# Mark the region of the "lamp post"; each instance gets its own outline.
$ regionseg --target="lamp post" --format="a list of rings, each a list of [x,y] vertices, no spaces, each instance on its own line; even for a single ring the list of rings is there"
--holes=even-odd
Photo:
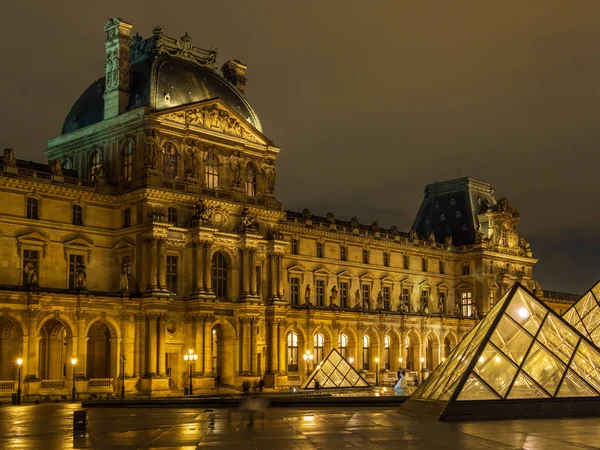
[[[187,354],[184,355],[184,360],[189,363],[189,390],[188,395],[192,395],[193,393],[193,381],[192,376],[193,378],[192,367],[193,363],[198,359],[198,355],[194,353],[194,349],[190,349]]]
[[[125,364],[126,358],[123,354],[123,356],[121,356],[121,376],[122,380],[121,391],[121,395],[122,399],[125,399],[125,386],[124,382],[125,378]]]
[[[21,368],[23,361],[20,357],[18,360],[17,358],[18,372],[18,380],[17,399],[17,404],[21,404]]]
[[[311,375],[310,374],[310,363],[314,358],[313,354],[308,350],[304,353],[303,358],[307,367],[307,376]]]
[[[76,401],[76,382],[75,384],[76,376],[76,370],[77,358],[73,357],[71,360],[72,366],[72,401]]]
[[[425,358],[423,357],[420,358],[421,364],[421,384],[424,380],[424,366]]]
[[[379,384],[379,357],[377,357],[375,358],[376,366],[376,386],[380,385]]]

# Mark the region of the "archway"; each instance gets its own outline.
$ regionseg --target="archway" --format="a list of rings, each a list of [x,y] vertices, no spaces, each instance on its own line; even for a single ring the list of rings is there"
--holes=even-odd
[[[404,345],[405,345],[406,363],[406,369],[409,371],[418,371],[420,368],[420,341],[418,337],[415,333],[411,331],[406,335]]]
[[[72,345],[72,334],[70,329],[62,322],[54,318],[52,318],[43,323],[39,331],[40,336],[39,343],[39,377],[43,380],[61,380],[69,374],[67,370],[67,364],[73,352]]]
[[[17,323],[9,319],[0,319],[0,380],[16,380],[18,375],[17,359],[21,358],[25,359],[23,352],[23,334],[21,326]]]
[[[447,359],[448,356],[457,344],[456,339],[452,334],[448,333],[445,337],[444,340],[443,357]]]
[[[112,354],[111,343],[111,334],[107,325],[101,321],[95,321],[90,327],[88,331],[87,354],[87,374],[88,378],[111,378],[111,358]]]
[[[235,385],[234,357],[234,337],[231,331],[221,324],[217,324],[213,326],[211,335],[212,339],[211,347],[212,365],[212,371],[215,376],[216,384],[225,385]]]
[[[426,347],[425,364],[424,368],[430,372],[436,368],[439,363],[439,342],[436,336],[431,332],[426,339]]]

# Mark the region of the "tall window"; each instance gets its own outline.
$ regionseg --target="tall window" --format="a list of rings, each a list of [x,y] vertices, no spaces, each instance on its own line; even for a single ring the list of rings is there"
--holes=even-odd
[[[383,302],[383,309],[386,310],[390,310],[390,303],[391,291],[389,286],[384,286],[382,290]]]
[[[319,364],[321,363],[323,359],[324,347],[324,338],[322,334],[320,333],[316,333],[313,338],[314,348],[314,358],[315,364]]]
[[[492,290],[491,289],[489,295],[490,305],[490,309],[495,303],[495,292]]]
[[[172,295],[176,295],[178,292],[177,285],[178,287],[178,256],[171,255],[167,255],[166,262],[166,278],[167,288]]]
[[[407,270],[409,269],[409,259],[408,255],[403,255],[403,268]]]
[[[370,340],[368,336],[364,334],[363,338],[362,357],[363,366],[363,370],[369,370],[370,348]]]
[[[383,254],[383,265],[387,267],[388,265],[389,267],[389,253],[385,252]]]
[[[325,281],[321,279],[317,279],[315,282],[316,290],[316,305],[319,306],[325,306]]]
[[[165,180],[173,180],[177,177],[178,173],[177,168],[177,162],[178,157],[176,148],[174,144],[170,142],[165,142],[163,149],[163,174]]]
[[[124,210],[123,217],[123,227],[126,228],[130,227],[131,223],[131,210],[132,209],[128,208]]]
[[[297,305],[299,304],[300,294],[300,279],[296,277],[292,277],[291,279],[290,277],[290,303],[293,305]]]
[[[425,305],[427,308],[428,311],[429,309],[429,293],[430,293],[428,289],[425,289],[421,290],[421,305]]]
[[[426,258],[422,258],[421,262],[422,266],[422,271],[425,272],[427,271],[427,260]]]
[[[468,262],[464,262],[466,263],[463,263],[463,275],[469,275],[470,273],[470,266]]]
[[[472,297],[471,292],[462,292],[461,295],[461,303],[462,315],[466,317],[470,317],[472,314]]]
[[[33,198],[29,197],[31,198],[27,198],[26,205],[26,209],[27,219],[31,219],[38,220],[39,218],[39,203],[37,199]]]
[[[349,287],[347,282],[340,282],[339,285],[339,289],[340,307],[343,308],[348,308],[348,293]]]
[[[295,255],[299,254],[298,253],[298,246],[299,244],[298,239],[294,238],[293,238],[291,242],[291,253]]]
[[[130,182],[133,178],[133,162],[134,148],[135,144],[133,140],[129,140],[126,146],[123,151],[122,160],[122,174],[124,182]]]
[[[90,180],[95,181],[102,169],[102,154],[98,151],[94,151],[90,157]]]
[[[367,249],[363,249],[362,251],[363,263],[365,264],[369,264],[369,251]]]
[[[507,247],[508,247],[508,230],[506,230],[503,226],[501,229],[501,238],[502,246]]]
[[[323,244],[319,242],[317,242],[316,252],[316,256],[319,258],[323,258]]]
[[[177,209],[173,207],[169,207],[167,211],[167,218],[168,222],[174,223],[176,226],[178,222],[177,220],[178,218]]]
[[[217,298],[222,299],[227,297],[227,285],[228,267],[226,259],[224,255],[220,252],[216,252],[212,258],[212,287],[215,294]]]
[[[384,366],[386,370],[390,370],[390,360],[389,356],[390,346],[390,340],[389,336],[386,335],[384,339]]]
[[[410,290],[407,288],[403,288],[402,290],[401,299],[403,304],[411,305],[410,304]]]
[[[214,153],[208,153],[206,158],[205,175],[205,184],[208,189],[218,189],[219,185],[219,176],[218,159]]]
[[[361,287],[361,294],[363,306],[364,309],[370,309],[370,285],[368,284],[362,284]]]
[[[246,170],[246,195],[250,197],[256,196],[256,192],[257,178],[255,165],[252,163],[248,163]]]
[[[69,257],[69,289],[74,289],[76,286],[77,274],[80,267],[84,265],[84,259],[83,255],[70,254]]]
[[[438,313],[444,313],[446,298],[446,293],[442,291],[441,291],[439,292],[438,293]],[[440,309],[441,307],[441,311]]]
[[[288,372],[298,372],[298,338],[297,334],[292,332],[288,334],[287,339],[287,350]]]
[[[130,280],[131,274],[131,267],[132,265],[130,256],[124,256],[121,261],[121,271],[127,275],[127,279]]]
[[[39,276],[39,251],[33,250],[23,249],[23,285],[28,287],[29,283],[29,277],[32,269],[35,271],[36,276]]]
[[[439,263],[439,272],[440,274],[444,274],[445,273],[444,262],[440,260]]]
[[[82,226],[83,224],[83,210],[82,206],[78,205],[73,205],[72,208],[72,224],[75,225]]]
[[[339,341],[339,351],[342,356],[346,359],[348,358],[348,339],[347,335],[343,334],[340,334]]]
[[[347,247],[345,246],[341,246],[340,249],[340,260],[343,261],[347,261]]]

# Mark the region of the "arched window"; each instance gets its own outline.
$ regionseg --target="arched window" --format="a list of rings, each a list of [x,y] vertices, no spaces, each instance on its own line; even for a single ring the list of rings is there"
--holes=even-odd
[[[246,195],[253,198],[256,194],[256,169],[254,163],[248,163],[246,170]]]
[[[339,341],[339,350],[341,355],[346,359],[348,358],[348,339],[347,335],[343,334],[340,334]]]
[[[102,154],[98,151],[94,151],[90,157],[90,179],[95,182],[99,177],[102,170]]]
[[[288,334],[287,339],[287,350],[288,372],[298,372],[298,338],[297,334],[292,332]]]
[[[122,161],[122,174],[124,182],[129,182],[133,180],[133,162],[134,148],[135,144],[133,140],[128,140],[127,144],[123,150]]]
[[[363,335],[363,343],[362,354],[363,366],[363,370],[369,370],[370,350],[370,340],[368,336],[367,335]]]
[[[28,197],[26,203],[26,209],[27,209],[26,213],[27,219],[31,219],[38,220],[39,218],[39,203],[37,199],[36,198]]]
[[[72,169],[72,162],[71,158],[67,157],[66,156],[61,164],[62,169]]]
[[[390,346],[390,338],[389,336],[385,336],[384,343],[384,366],[386,370],[390,370],[390,360],[389,356]]]
[[[219,185],[219,181],[218,160],[214,153],[208,153],[206,158],[205,175],[205,184],[208,189],[218,189]]]
[[[163,150],[163,175],[165,180],[174,180],[177,176],[177,157],[178,159],[177,151],[173,143],[169,142],[165,142]]]
[[[314,344],[314,358],[315,364],[319,364],[322,362],[323,358],[324,342],[324,338],[322,334],[320,333],[316,333],[313,338]]]
[[[228,267],[226,259],[224,255],[220,252],[216,252],[212,258],[212,287],[215,294],[217,298],[222,299],[227,297],[227,285]]]

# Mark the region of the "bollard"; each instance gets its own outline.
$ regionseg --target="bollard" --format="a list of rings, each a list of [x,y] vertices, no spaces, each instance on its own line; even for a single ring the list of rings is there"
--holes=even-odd
[[[87,425],[87,410],[75,410],[73,414],[73,433],[85,433]]]

